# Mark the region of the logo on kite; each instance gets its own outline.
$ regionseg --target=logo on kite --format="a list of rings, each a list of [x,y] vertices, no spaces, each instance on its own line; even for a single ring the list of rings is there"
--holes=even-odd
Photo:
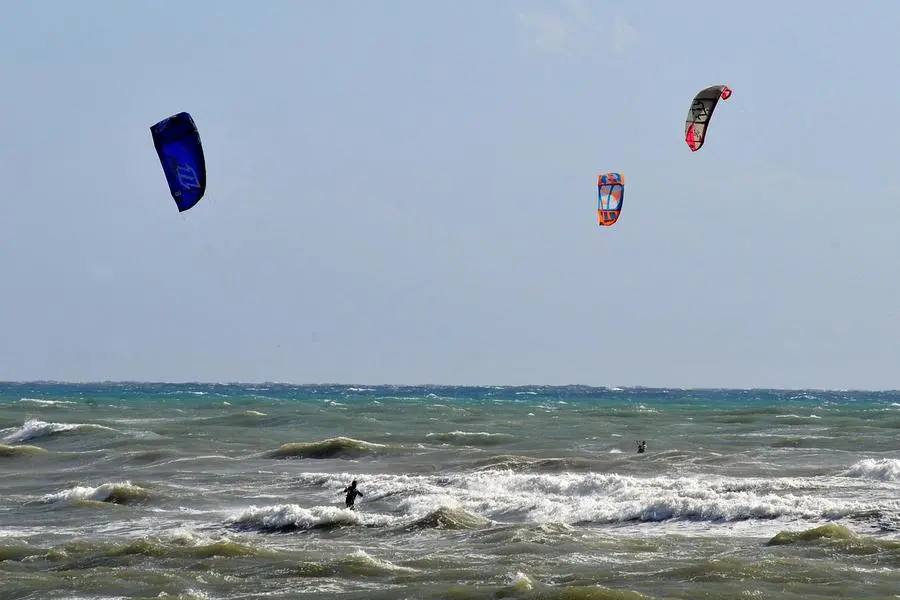
[[[150,127],[152,137],[170,192],[180,212],[190,209],[204,196],[206,185],[206,171],[204,154],[198,130],[191,116],[186,112],[181,112],[158,122]]]
[[[199,189],[201,186],[201,182],[194,169],[189,165],[182,165],[180,164],[176,166],[176,176],[178,181],[182,188],[187,189]]]
[[[621,173],[613,172],[598,175],[598,204],[597,213],[599,226],[612,226],[618,219],[622,209],[624,197],[624,177]]]
[[[732,94],[731,89],[724,85],[716,85],[701,90],[694,98],[689,109],[685,125],[685,141],[693,153],[703,146],[711,117],[719,100],[727,100]]]

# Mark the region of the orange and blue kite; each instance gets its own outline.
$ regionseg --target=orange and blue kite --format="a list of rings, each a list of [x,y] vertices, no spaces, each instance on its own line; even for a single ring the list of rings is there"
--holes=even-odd
[[[612,226],[617,220],[621,212],[624,198],[624,185],[625,181],[622,173],[612,172],[600,174],[598,178],[598,192],[599,196],[597,213],[599,226]]]

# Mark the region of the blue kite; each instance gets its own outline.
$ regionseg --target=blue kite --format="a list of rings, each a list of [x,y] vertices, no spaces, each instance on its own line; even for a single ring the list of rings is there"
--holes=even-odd
[[[186,112],[181,112],[156,123],[150,128],[154,144],[172,196],[180,212],[188,210],[197,204],[204,195],[206,187],[206,170],[204,153],[198,130],[190,114]]]

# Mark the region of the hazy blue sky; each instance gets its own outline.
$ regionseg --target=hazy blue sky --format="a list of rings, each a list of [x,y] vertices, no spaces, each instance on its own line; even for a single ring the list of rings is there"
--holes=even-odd
[[[0,21],[0,173],[3,207],[0,217],[0,379],[269,381],[367,383],[550,384],[900,388],[900,152],[899,5],[891,2],[726,2],[720,3],[470,0],[436,1],[37,1],[9,0]],[[209,178],[207,196],[193,209],[180,215],[169,195],[148,126],[180,110],[192,112],[205,145]],[[717,108],[704,149],[692,154],[683,141],[684,118],[694,92],[721,82],[735,93]],[[628,181],[623,215],[613,229],[596,227],[596,176],[608,170],[623,171]]]

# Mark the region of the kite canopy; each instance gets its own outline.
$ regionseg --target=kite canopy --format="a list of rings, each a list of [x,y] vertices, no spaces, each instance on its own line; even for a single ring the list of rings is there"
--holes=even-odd
[[[190,114],[186,112],[180,112],[155,124],[150,128],[154,144],[172,196],[180,212],[190,209],[203,197],[206,187],[206,171],[204,154],[198,130]]]
[[[716,85],[701,90],[694,98],[689,109],[685,125],[685,140],[692,152],[699,150],[704,144],[707,130],[715,108],[720,99],[725,100],[732,95],[731,89],[724,85]]]
[[[621,212],[624,198],[624,178],[621,173],[613,172],[598,175],[598,192],[599,196],[597,213],[599,226],[612,226],[617,220]]]

